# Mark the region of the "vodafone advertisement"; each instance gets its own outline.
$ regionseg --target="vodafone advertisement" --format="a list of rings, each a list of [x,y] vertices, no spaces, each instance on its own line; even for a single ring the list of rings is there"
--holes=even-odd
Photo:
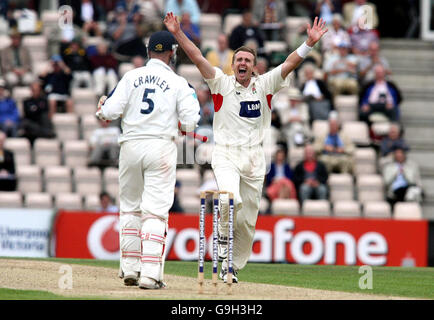
[[[258,216],[251,262],[284,262],[302,264],[397,266],[413,266],[422,267],[427,266],[428,221],[406,221],[371,219],[349,219],[298,217]],[[117,214],[109,214],[78,212],[60,211],[55,222],[55,257],[74,258],[89,258],[115,260],[119,259],[119,222]],[[166,242],[166,260],[198,260],[198,215],[172,214],[169,221],[169,230]],[[212,233],[211,214],[206,219],[206,235],[208,239],[207,258],[210,259]]]

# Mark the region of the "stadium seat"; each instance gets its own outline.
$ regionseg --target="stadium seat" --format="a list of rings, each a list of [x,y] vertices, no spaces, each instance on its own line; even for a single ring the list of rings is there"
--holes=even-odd
[[[337,95],[334,99],[335,108],[338,113],[339,119],[341,123],[349,121],[358,121],[358,95]]]
[[[79,119],[77,115],[72,113],[54,113],[52,120],[58,140],[62,141],[71,140],[79,140]]]
[[[61,150],[60,141],[56,139],[51,139],[39,138],[35,140],[33,149],[34,157],[35,164],[42,167],[59,166],[61,163]]]
[[[300,206],[298,201],[294,199],[275,199],[271,204],[271,213],[274,215],[282,215],[295,216],[299,215],[300,211]]]
[[[354,175],[369,174],[375,174],[377,171],[377,157],[376,153],[374,149],[369,147],[370,148],[356,148],[354,154]]]
[[[41,61],[46,61],[48,58],[48,38],[43,35],[25,35],[22,39],[22,45],[28,48],[29,50],[31,61],[32,67],[33,71],[35,66]]]
[[[10,46],[11,42],[11,41],[10,37],[6,34],[2,34],[1,30],[0,31],[0,50],[1,50]],[[4,23],[8,26],[9,24],[10,23],[4,20],[5,19],[0,18],[0,29],[1,29],[1,25]]]
[[[202,181],[204,182],[210,180],[215,180],[215,176],[213,170],[209,169],[208,170],[204,170],[206,171],[204,172]]]
[[[330,216],[331,213],[330,204],[328,200],[305,200],[302,205],[302,212],[303,216]]]
[[[330,201],[333,202],[343,200],[354,200],[354,186],[353,179],[352,175],[345,173],[340,174],[330,173],[328,180],[328,184],[330,192]]]
[[[267,54],[271,54],[273,52],[288,52],[288,46],[286,42],[282,41],[265,41],[264,44],[265,51]]]
[[[81,136],[83,139],[88,141],[94,130],[100,127],[98,120],[94,114],[87,114],[85,115],[81,115]]]
[[[391,218],[391,207],[389,203],[385,201],[371,201],[369,202],[365,202],[363,205],[363,214],[365,218]]]
[[[134,69],[134,65],[132,63],[128,62],[123,62],[119,64],[118,72],[119,74],[119,78],[122,78],[125,74],[127,72]]]
[[[23,117],[24,115],[24,108],[23,104],[24,100],[25,100],[31,97],[31,90],[29,86],[14,86],[12,89],[12,99],[15,100],[20,116]]]
[[[229,36],[235,27],[242,23],[242,15],[240,14],[227,14],[224,19],[223,22],[223,32],[227,35]]]
[[[262,196],[260,201],[259,208],[259,213],[262,214],[266,214],[268,213],[268,209],[270,204],[269,200],[263,197]]]
[[[357,176],[356,181],[357,190],[358,196],[358,200],[363,203],[371,201],[382,201],[385,199],[384,192],[384,183],[381,175],[375,174],[365,174]]]
[[[79,104],[85,104],[97,106],[98,98],[100,97],[97,97],[94,90],[89,88],[72,88],[71,91],[71,97],[73,101],[74,105]]]
[[[72,140],[63,142],[63,152],[65,165],[69,167],[82,167],[87,165],[88,160],[89,148],[89,143],[85,140]]]
[[[22,165],[30,165],[32,161],[31,150],[31,146],[29,140],[25,138],[7,138],[4,144],[4,148],[9,150],[13,152],[14,156],[15,165],[17,166]]]
[[[97,109],[97,105],[92,103],[85,103],[81,102],[74,105],[74,113],[78,115],[78,116],[87,115],[91,115],[95,117],[95,114]]]
[[[197,196],[199,193],[199,188],[198,186],[190,185],[185,185],[181,184],[181,186],[179,190],[179,197],[192,196]]]
[[[365,122],[359,121],[348,121],[342,123],[342,132],[348,136],[353,142],[355,144],[358,146],[368,146],[370,143],[369,129],[367,124]]]
[[[84,204],[83,209],[85,210],[89,210],[94,211],[99,209],[100,205],[99,195],[95,194],[86,194],[88,195],[84,195]]]
[[[50,166],[45,168],[44,172],[45,184],[45,191],[53,195],[59,193],[68,193],[72,192],[72,187],[71,168],[64,166]]]
[[[200,175],[197,169],[178,169],[176,172],[176,178],[182,185],[183,186],[192,186],[199,187],[200,185]]]
[[[288,156],[290,167],[294,169],[298,163],[304,159],[304,147],[293,147],[288,150]]]
[[[188,196],[184,197],[180,197],[179,199],[181,207],[183,208],[186,213],[198,214],[200,209],[200,201],[199,197],[195,196],[186,197]]]
[[[118,169],[113,167],[109,167],[104,170],[103,177],[103,190],[107,191],[117,202],[119,198],[119,171]]]
[[[21,208],[23,205],[22,195],[20,192],[16,191],[7,192],[5,191],[0,191],[0,208]]]
[[[53,196],[48,193],[38,193],[31,192],[25,194],[24,204],[26,208],[48,209],[52,209],[53,207],[53,202],[52,197]]]
[[[83,195],[95,193],[93,194],[99,194],[102,189],[102,178],[100,169],[95,167],[90,168],[86,167],[77,167],[73,169],[73,181],[75,186],[75,190],[77,194]]]
[[[418,220],[423,219],[422,210],[420,204],[416,202],[397,202],[394,207],[393,212],[393,218],[399,220]]]
[[[201,74],[199,70],[195,65],[191,64],[180,64],[178,68],[178,74],[183,77],[196,89],[203,83],[203,79]]]
[[[18,185],[17,189],[24,194],[30,192],[42,192],[42,178],[41,167],[34,165],[20,165],[16,167],[16,173],[18,180]]]
[[[333,214],[335,217],[356,218],[360,217],[361,215],[361,207],[359,202],[352,200],[345,200],[343,201],[335,201],[333,204]]]
[[[206,39],[216,39],[218,36],[222,27],[222,20],[221,15],[217,14],[209,13],[202,13],[200,16],[199,24],[201,36],[201,41],[205,40]]]
[[[59,23],[59,12],[56,10],[45,10],[41,12],[40,16],[42,23],[42,31],[45,36],[50,36],[57,27],[58,29]]]
[[[312,133],[315,138],[323,137],[326,136],[329,130],[328,120],[314,120],[312,123]]]
[[[219,49],[218,48],[218,43],[216,39],[217,38],[212,38],[214,39],[205,39],[201,40],[200,47],[201,45],[201,51],[204,52],[205,52],[210,49],[215,50]]]
[[[286,33],[286,39],[285,39],[288,44],[292,45],[295,39],[299,32],[300,27],[301,27],[311,22],[309,18],[307,17],[289,16],[285,19]]]
[[[81,210],[83,209],[82,198],[79,194],[73,193],[59,193],[54,196],[54,206],[56,209],[73,210]]]
[[[376,122],[372,123],[371,128],[375,135],[380,136],[386,136],[388,133],[390,129],[390,125],[391,123],[387,121],[383,121],[379,122]]]

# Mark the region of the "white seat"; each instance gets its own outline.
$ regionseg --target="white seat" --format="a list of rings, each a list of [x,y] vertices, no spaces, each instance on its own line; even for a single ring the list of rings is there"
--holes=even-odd
[[[88,210],[93,210],[91,211],[98,210],[100,207],[100,202],[99,195],[95,194],[86,194],[88,195],[84,195],[84,205],[83,209]]]
[[[201,74],[199,70],[195,65],[191,64],[180,64],[178,68],[178,74],[186,79],[193,87],[197,89],[203,81],[202,75]]]
[[[95,115],[96,114],[88,114],[84,115],[81,115],[81,135],[83,139],[88,141],[94,130],[100,127],[98,120]]]
[[[85,104],[94,105],[96,110],[98,99],[93,89],[85,88],[73,88],[71,91],[71,97],[73,101],[74,105],[79,104]]]
[[[79,120],[78,116],[74,113],[55,113],[53,116],[52,121],[57,135],[57,139],[61,141],[72,140],[79,140]]]
[[[209,169],[207,170],[205,170],[203,174],[203,182],[210,180],[215,180],[215,176],[213,170]]]
[[[3,24],[4,23],[8,25],[9,23],[5,20],[2,18],[0,18],[0,50],[4,49],[10,46],[11,42],[11,41],[10,37],[6,34],[1,34],[1,27]]]
[[[223,31],[226,35],[230,35],[235,27],[241,24],[242,20],[242,15],[240,14],[227,14],[224,19],[223,24]]]
[[[104,188],[103,190],[107,191],[117,202],[119,198],[119,171],[117,168],[109,167],[104,170],[103,177],[103,184]]]
[[[90,168],[86,167],[77,167],[73,169],[73,180],[75,187],[76,193],[83,195],[94,193],[99,194],[102,190],[102,177],[100,169],[94,167]]]
[[[35,164],[41,166],[41,167],[58,166],[61,164],[61,152],[60,141],[56,139],[51,139],[39,138],[34,141],[34,156]]]
[[[221,31],[222,25],[222,19],[220,15],[219,14],[209,13],[202,13],[200,16],[199,25],[201,33],[201,40],[208,39],[216,39]]]
[[[333,213],[335,217],[357,218],[361,216],[361,207],[359,202],[352,200],[346,200],[342,201],[335,201],[333,204]]]
[[[198,214],[200,209],[200,201],[199,197],[195,196],[188,196],[190,197],[184,196],[186,197],[180,197],[179,199],[181,207],[183,208],[186,213]]]
[[[288,150],[288,155],[289,163],[291,168],[295,168],[297,164],[303,160],[304,158],[304,147],[293,147]]]
[[[199,187],[200,183],[200,175],[198,170],[196,169],[178,169],[176,172],[176,178],[182,185],[183,186],[194,186]]]
[[[347,121],[342,123],[342,130],[343,134],[347,135],[353,142],[353,143],[357,145],[366,146],[370,144],[370,140],[369,131],[368,125],[364,122],[360,121]]]
[[[14,86],[12,89],[12,98],[15,100],[20,116],[24,116],[24,108],[23,104],[24,100],[25,100],[31,97],[31,90],[29,86]]]
[[[358,200],[363,203],[371,201],[382,201],[385,199],[384,192],[384,183],[381,175],[375,174],[365,174],[357,176],[356,181],[357,190],[358,196]]]
[[[296,36],[299,32],[300,27],[301,27],[306,24],[311,22],[309,18],[305,17],[292,16],[288,16],[285,20],[286,34],[286,39],[285,39],[288,44],[292,44]]]
[[[271,213],[274,215],[282,215],[295,216],[299,215],[300,211],[300,206],[298,201],[294,199],[275,199],[271,204]]]
[[[191,185],[184,185],[182,183],[179,192],[179,197],[190,196],[197,196],[199,193],[199,187]]]
[[[394,207],[393,211],[393,215],[394,219],[401,220],[418,220],[423,219],[423,216],[421,207],[419,203],[415,202],[397,202]]]
[[[11,192],[4,191],[0,191],[0,208],[20,208],[23,206],[22,195],[20,192],[16,191],[9,191]]]
[[[302,214],[305,216],[330,216],[331,213],[330,204],[328,200],[305,200],[302,205]]]
[[[317,138],[323,137],[326,136],[329,131],[329,125],[327,120],[314,120],[312,123],[312,132],[314,137]]]
[[[335,109],[338,111],[339,119],[341,123],[349,121],[358,121],[358,95],[337,95],[334,100]]]
[[[352,175],[347,173],[337,174],[333,173],[329,175],[328,182],[330,193],[330,201],[333,202],[343,200],[353,200],[354,196],[354,188],[353,179]]]
[[[63,147],[64,161],[66,166],[71,167],[79,167],[86,166],[88,161],[89,145],[86,140],[72,140],[63,142]]]
[[[391,218],[391,207],[389,203],[385,201],[371,201],[363,204],[363,213],[365,218]]]
[[[91,115],[95,117],[96,109],[97,111],[97,106],[96,104],[90,103],[81,102],[74,105],[74,113],[80,116],[85,115]]]
[[[42,192],[42,178],[41,167],[34,165],[21,165],[16,167],[16,172],[18,180],[18,185],[17,189],[24,194],[30,192]]]
[[[118,72],[119,74],[119,78],[122,78],[125,73],[129,71],[134,69],[134,65],[131,63],[127,62],[123,62],[119,64]]]
[[[83,207],[82,202],[82,198],[79,194],[73,193],[59,193],[54,196],[54,207],[58,209],[73,210],[82,210]]]
[[[33,192],[29,193],[26,193],[24,203],[27,208],[48,209],[52,209],[53,207],[53,203],[52,196],[48,193]]]
[[[48,59],[48,38],[43,35],[25,35],[22,39],[22,45],[28,48],[29,50],[32,66],[33,71],[35,65],[37,65],[40,61],[44,61]]]
[[[286,42],[282,41],[265,41],[264,44],[265,52],[269,54],[273,52],[287,52],[288,50],[288,46]]]
[[[44,172],[45,184],[45,191],[53,195],[60,193],[68,193],[72,192],[72,187],[71,168],[64,166],[51,166],[45,168]]]
[[[354,175],[369,174],[375,174],[377,171],[377,157],[376,153],[374,149],[369,147],[370,148],[356,148],[354,154],[354,163],[355,161],[354,170]]]
[[[270,204],[269,200],[263,197],[262,196],[260,201],[259,208],[259,212],[260,214],[264,214],[268,213],[268,211]]]
[[[14,159],[16,166],[23,165],[30,165],[31,163],[31,146],[29,140],[25,138],[7,138],[4,144],[4,148],[9,150],[13,152],[14,156]]]

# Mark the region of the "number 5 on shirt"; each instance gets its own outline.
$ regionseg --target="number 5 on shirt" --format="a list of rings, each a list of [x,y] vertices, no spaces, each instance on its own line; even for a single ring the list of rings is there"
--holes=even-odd
[[[147,96],[151,93],[155,93],[155,89],[152,89],[146,88],[144,92],[143,99],[142,101],[148,104],[148,108],[147,109],[143,109],[143,108],[139,111],[143,114],[149,114],[153,111],[154,107],[154,102]]]

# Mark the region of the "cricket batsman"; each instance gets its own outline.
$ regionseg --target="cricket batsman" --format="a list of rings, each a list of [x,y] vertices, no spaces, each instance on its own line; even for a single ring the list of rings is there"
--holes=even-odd
[[[164,252],[168,223],[168,211],[173,203],[176,178],[177,149],[174,138],[178,136],[178,121],[181,130],[189,132],[193,131],[199,119],[200,108],[195,92],[185,79],[177,75],[169,66],[175,62],[177,45],[173,36],[168,31],[160,31],[151,35],[148,46],[148,55],[150,59],[146,65],[127,72],[107,98],[101,97],[96,115],[102,120],[113,120],[121,117],[122,133],[119,138],[120,147],[119,164],[120,234],[120,274],[126,286],[137,285],[144,289],[159,289],[165,286],[163,282],[164,264]]]
[[[298,49],[290,54],[283,63],[265,74],[258,76],[254,74],[254,68],[256,64],[256,51],[244,46],[235,50],[232,62],[233,76],[227,76],[220,69],[212,66],[202,55],[200,50],[189,40],[181,29],[176,17],[169,11],[164,20],[165,25],[191,60],[197,67],[210,88],[214,104],[214,110],[213,131],[216,144],[212,156],[212,166],[219,190],[233,192],[235,209],[233,260],[233,282],[238,282],[237,272],[245,266],[251,254],[255,229],[266,169],[265,157],[262,145],[265,133],[271,124],[271,100],[274,94],[287,84],[286,78],[303,60],[313,47],[328,30],[325,26],[325,22],[321,19],[315,18],[313,25],[308,25],[307,32],[308,38]],[[221,203],[219,225],[219,255],[223,260],[220,277],[225,283],[227,279],[227,253],[226,249],[229,203],[227,195],[221,195]]]

